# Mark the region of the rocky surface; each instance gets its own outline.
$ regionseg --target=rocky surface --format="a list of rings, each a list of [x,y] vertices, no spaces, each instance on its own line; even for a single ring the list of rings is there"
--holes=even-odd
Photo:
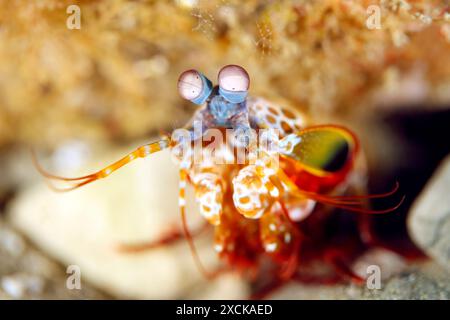
[[[450,173],[450,157],[447,157],[433,175],[420,195],[415,201],[410,213],[408,224],[411,235],[415,241],[423,250],[437,261],[444,267],[450,270]]]
[[[313,286],[297,284],[288,284],[283,289],[279,290],[269,297],[273,299],[367,299],[386,300],[409,300],[434,299],[450,300],[450,274],[440,266],[433,262],[428,262],[421,264],[414,264],[409,266],[400,272],[392,275],[382,281],[380,289],[370,289],[366,286],[347,285],[327,286]]]
[[[105,299],[111,296],[95,288],[90,284],[83,281],[80,289],[68,289],[66,283],[68,275],[64,266],[54,261],[38,250],[5,222],[4,219],[0,219],[0,300],[5,299]]]

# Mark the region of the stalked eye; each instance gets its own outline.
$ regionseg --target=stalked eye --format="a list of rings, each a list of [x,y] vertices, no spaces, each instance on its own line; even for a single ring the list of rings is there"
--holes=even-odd
[[[184,99],[191,100],[198,98],[201,94],[203,89],[203,82],[199,72],[193,70],[189,70],[182,73],[179,78],[178,83],[178,89],[179,93]]]
[[[221,69],[218,75],[218,81],[220,88],[229,91],[248,91],[250,81],[249,76],[245,69],[237,65],[227,65]]]

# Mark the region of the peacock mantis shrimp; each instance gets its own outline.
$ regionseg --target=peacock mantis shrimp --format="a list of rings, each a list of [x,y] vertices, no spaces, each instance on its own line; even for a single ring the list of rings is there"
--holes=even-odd
[[[186,222],[185,211],[185,190],[188,184],[193,186],[201,214],[207,222],[206,226],[214,227],[214,249],[227,265],[245,273],[253,279],[261,276],[269,263],[271,277],[269,283],[259,291],[261,296],[277,286],[291,279],[306,280],[314,278],[301,273],[301,267],[317,260],[324,261],[335,271],[330,279],[349,278],[359,283],[362,279],[351,270],[348,264],[369,245],[359,238],[353,238],[339,246],[323,232],[329,211],[326,207],[366,214],[381,214],[391,212],[399,207],[403,199],[396,205],[384,210],[370,210],[366,205],[368,200],[392,196],[398,189],[398,184],[389,193],[370,195],[343,195],[351,183],[350,177],[355,169],[355,160],[359,150],[358,138],[349,129],[336,125],[321,125],[311,126],[307,117],[298,111],[280,107],[264,99],[247,96],[251,79],[245,69],[237,65],[227,65],[220,70],[216,87],[200,71],[190,70],[181,73],[178,82],[178,91],[182,98],[200,106],[191,120],[182,130],[175,130],[171,137],[165,135],[158,141],[143,145],[117,161],[97,172],[80,177],[69,178],[53,175],[45,171],[34,158],[37,169],[50,181],[61,181],[68,186],[62,189],[52,187],[58,191],[70,191],[106,177],[135,159],[146,157],[164,149],[169,149],[179,165],[179,205],[183,230],[176,230],[151,243],[122,246],[122,250],[129,252],[139,252],[186,237],[197,266],[208,277],[215,276],[204,268],[195,249],[192,237],[200,232],[191,233]],[[228,134],[229,129],[235,134],[217,144],[217,138]],[[239,153],[242,149],[244,157],[239,158]]]

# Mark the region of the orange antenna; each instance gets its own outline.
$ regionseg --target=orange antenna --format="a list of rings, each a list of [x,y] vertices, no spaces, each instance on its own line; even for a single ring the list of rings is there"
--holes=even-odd
[[[286,176],[282,170],[279,170],[279,177],[290,189],[293,195],[303,198],[306,197],[321,203],[354,212],[373,214],[385,214],[394,211],[399,208],[405,199],[404,195],[399,202],[395,206],[382,210],[375,210],[367,209],[362,207],[364,204],[362,200],[387,197],[394,194],[398,190],[399,186],[398,181],[393,190],[382,194],[355,196],[329,196],[303,190],[301,190]]]
[[[138,158],[143,158],[149,156],[149,155],[167,148],[171,146],[171,141],[169,138],[165,138],[158,141],[148,144],[142,146],[110,165],[94,173],[84,176],[71,178],[54,175],[44,170],[38,161],[34,150],[31,150],[33,162],[38,171],[47,179],[57,181],[64,181],[70,185],[66,188],[56,188],[49,180],[49,186],[54,190],[58,192],[65,192],[73,190],[99,179],[107,177],[113,172],[132,161]]]

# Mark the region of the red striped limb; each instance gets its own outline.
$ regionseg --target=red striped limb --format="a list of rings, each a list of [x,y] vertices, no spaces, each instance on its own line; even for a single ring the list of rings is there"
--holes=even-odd
[[[108,177],[112,173],[132,161],[138,158],[143,158],[167,148],[171,146],[171,140],[165,138],[155,142],[144,145],[138,148],[112,164],[94,173],[84,176],[71,178],[54,175],[44,170],[37,160],[36,153],[32,150],[32,156],[33,162],[38,171],[46,178],[49,180],[49,186],[54,190],[58,192],[65,192],[73,190],[90,183],[99,179]],[[69,187],[63,188],[55,187],[50,181],[61,181],[67,183]]]
[[[347,263],[342,259],[342,252],[337,249],[330,249],[325,252],[324,257],[325,261],[331,264],[335,270],[338,276],[340,276],[344,279],[349,279],[355,283],[360,284],[364,283],[365,279],[361,277],[353,271]]]
[[[166,245],[170,245],[176,242],[185,238],[184,231],[179,229],[178,227],[173,227],[173,229],[165,233],[159,238],[153,241],[146,242],[142,243],[132,244],[120,244],[117,248],[119,252],[124,253],[140,253],[160,247]],[[192,232],[192,236],[195,237],[203,233],[211,225],[205,221],[203,224]]]
[[[294,275],[298,268],[300,251],[301,247],[301,243],[303,239],[303,235],[300,233],[300,229],[296,227],[289,217],[289,213],[283,201],[279,201],[282,211],[291,227],[291,231],[295,233],[294,238],[294,247],[292,253],[287,262],[283,267],[280,274],[281,279],[288,280]]]

